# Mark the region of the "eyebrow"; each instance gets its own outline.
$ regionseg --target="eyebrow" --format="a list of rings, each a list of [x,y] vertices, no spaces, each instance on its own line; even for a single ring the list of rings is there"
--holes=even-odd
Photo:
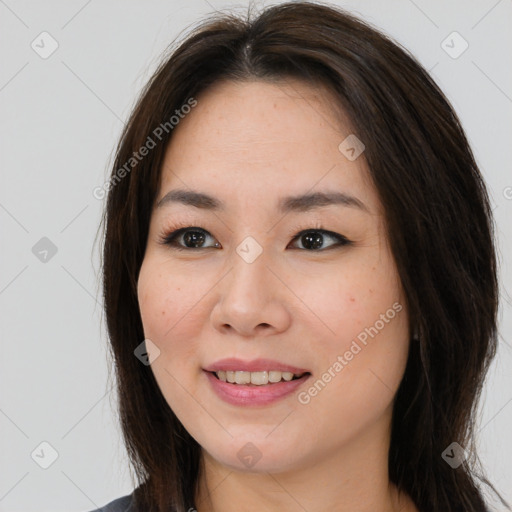
[[[369,210],[363,202],[354,196],[340,192],[315,192],[281,198],[278,203],[278,210],[283,213],[293,212],[306,212],[316,208],[334,205],[339,205],[356,208],[369,213]],[[170,190],[157,204],[157,208],[174,203],[182,204],[202,209],[217,211],[225,211],[225,204],[216,198],[200,192],[180,189]]]

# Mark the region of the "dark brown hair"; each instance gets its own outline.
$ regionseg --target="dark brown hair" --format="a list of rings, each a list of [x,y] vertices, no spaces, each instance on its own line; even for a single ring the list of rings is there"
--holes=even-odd
[[[483,512],[486,508],[475,475],[474,429],[476,408],[485,375],[497,347],[497,274],[491,210],[486,189],[460,122],[441,90],[412,55],[370,25],[334,6],[305,2],[290,2],[265,9],[257,17],[216,14],[201,23],[180,43],[173,46],[141,94],[120,139],[112,169],[104,218],[103,280],[106,320],[116,372],[119,414],[126,447],[139,484],[135,494],[140,511],[185,511],[194,503],[201,449],[167,405],[150,368],[134,357],[134,349],[145,339],[137,300],[137,279],[144,255],[152,209],[158,192],[164,152],[172,134],[171,116],[217,81],[280,81],[292,78],[329,89],[348,115],[355,134],[365,143],[364,156],[384,209],[388,237],[406,297],[411,331],[418,332],[419,340],[411,340],[407,368],[395,399],[389,460],[389,479],[410,495],[421,512],[448,511]],[[454,469],[442,459],[441,453],[455,441],[474,456]],[[139,149],[148,145],[149,137],[156,145],[141,159]],[[165,126],[157,140],[154,129]]]

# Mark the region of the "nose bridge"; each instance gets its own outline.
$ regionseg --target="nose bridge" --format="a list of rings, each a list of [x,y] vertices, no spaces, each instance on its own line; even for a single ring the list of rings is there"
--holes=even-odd
[[[231,257],[232,275],[230,279],[230,289],[237,292],[238,298],[245,297],[246,299],[251,297],[256,300],[265,300],[266,294],[261,293],[268,289],[269,281],[268,271],[266,267],[268,263],[269,250],[264,250],[263,246],[252,236],[246,236],[235,248]]]

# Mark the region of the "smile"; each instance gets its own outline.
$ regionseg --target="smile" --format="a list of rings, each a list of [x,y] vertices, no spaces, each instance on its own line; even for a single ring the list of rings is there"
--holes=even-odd
[[[204,371],[205,376],[215,394],[224,402],[236,406],[248,407],[267,406],[295,395],[311,376],[309,372],[295,374],[291,372],[272,371],[257,371],[253,372],[232,370],[218,370],[216,371]],[[228,378],[234,380],[234,382],[229,382]]]

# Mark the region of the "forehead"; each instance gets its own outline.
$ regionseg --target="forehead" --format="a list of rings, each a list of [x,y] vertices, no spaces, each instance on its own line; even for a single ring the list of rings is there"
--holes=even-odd
[[[227,204],[263,201],[267,203],[285,195],[296,195],[319,190],[335,190],[359,197],[370,209],[378,207],[378,201],[362,155],[352,162],[339,150],[339,146],[353,131],[338,101],[325,89],[294,81],[274,83],[257,81],[253,82],[219,82],[197,98],[197,106],[181,120],[175,128],[167,149],[161,173],[160,199],[173,188],[200,190],[220,199]]]

